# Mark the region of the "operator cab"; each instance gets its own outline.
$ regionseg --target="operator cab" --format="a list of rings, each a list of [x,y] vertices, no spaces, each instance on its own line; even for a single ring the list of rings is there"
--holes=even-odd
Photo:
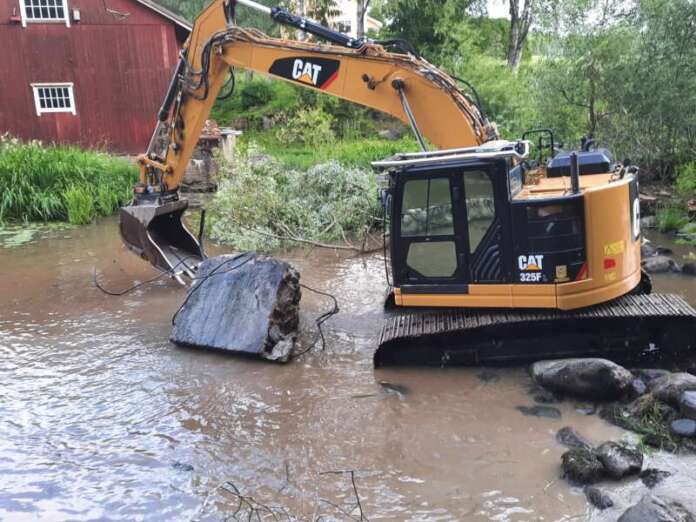
[[[583,194],[563,175],[538,181],[528,163],[530,142],[526,141],[511,142],[495,141],[480,147],[398,155],[373,163],[387,184],[382,193],[390,228],[391,285],[398,290],[397,305],[442,306],[455,301],[442,299],[443,295],[471,296],[467,306],[498,306],[499,301],[490,296],[497,284],[501,293],[511,291],[508,285],[550,285],[581,280],[587,277],[586,227]],[[593,175],[582,180],[583,188],[593,185]],[[476,299],[477,291],[484,290],[488,297]],[[427,295],[440,296],[429,303]],[[546,169],[539,163],[534,169]],[[598,176],[595,182],[606,181]],[[538,306],[547,306],[541,299]]]

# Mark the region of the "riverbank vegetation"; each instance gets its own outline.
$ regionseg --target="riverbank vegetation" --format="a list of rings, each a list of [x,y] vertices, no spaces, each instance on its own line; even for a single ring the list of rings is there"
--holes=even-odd
[[[125,160],[94,151],[84,151],[72,146],[44,145],[37,141],[25,142],[3,135],[0,139],[0,222],[17,221],[68,221],[74,224],[90,223],[97,215],[111,215],[117,207],[130,199],[133,184],[136,178],[136,169]]]

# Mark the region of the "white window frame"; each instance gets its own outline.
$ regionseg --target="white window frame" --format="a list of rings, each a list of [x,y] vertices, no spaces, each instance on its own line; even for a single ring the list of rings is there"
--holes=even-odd
[[[37,116],[47,113],[72,113],[73,115],[77,115],[74,93],[74,84],[66,82],[60,83],[59,81],[54,83],[32,83],[31,85],[33,92],[35,105]],[[53,87],[68,88],[69,101],[71,106],[68,108],[42,108],[40,104],[39,88]]]
[[[70,15],[68,3],[69,0],[61,0],[63,4],[64,8],[64,12],[65,16],[64,19],[54,18],[44,19],[28,18],[27,13],[27,9],[26,0],[19,0],[20,4],[20,9],[22,20],[22,26],[26,27],[28,23],[61,23],[65,23],[66,27],[70,27]]]

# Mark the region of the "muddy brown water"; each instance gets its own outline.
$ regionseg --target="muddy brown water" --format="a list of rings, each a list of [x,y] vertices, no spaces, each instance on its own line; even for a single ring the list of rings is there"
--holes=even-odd
[[[352,469],[363,512],[371,520],[612,520],[645,490],[636,480],[612,486],[621,499],[618,507],[603,514],[589,507],[582,492],[559,478],[559,459],[564,450],[553,438],[558,429],[570,424],[596,442],[630,436],[593,415],[583,415],[572,401],[555,405],[562,413],[561,419],[523,416],[515,407],[533,404],[526,368],[395,369],[374,371],[371,357],[383,314],[384,268],[380,255],[361,258],[325,250],[293,252],[284,256],[301,270],[303,283],[337,295],[342,312],[327,323],[327,350],[315,351],[285,366],[172,346],[168,341],[171,318],[186,290],[165,279],[120,298],[105,295],[93,287],[92,270],[97,266],[102,283],[115,290],[152,276],[152,269],[121,248],[114,219],[96,225],[53,232],[43,239],[0,251],[0,520],[223,520],[235,514],[239,498],[227,491],[234,485],[244,495],[304,519],[348,520],[347,511],[359,518],[350,474],[336,472]],[[675,473],[660,488],[687,503],[696,479],[696,459],[653,452],[647,461]],[[331,306],[325,299],[305,291],[302,303],[304,337],[312,337],[314,317]],[[656,288],[684,293],[696,303],[696,280],[676,275],[656,278]]]

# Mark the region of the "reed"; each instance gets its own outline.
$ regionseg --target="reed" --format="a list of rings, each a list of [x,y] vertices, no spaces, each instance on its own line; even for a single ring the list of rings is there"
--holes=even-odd
[[[120,205],[128,201],[131,187],[136,178],[136,169],[125,160],[98,151],[86,151],[72,146],[44,145],[37,141],[23,142],[5,135],[0,137],[0,221],[43,221],[66,220],[83,223],[91,221],[97,214],[109,215]]]

